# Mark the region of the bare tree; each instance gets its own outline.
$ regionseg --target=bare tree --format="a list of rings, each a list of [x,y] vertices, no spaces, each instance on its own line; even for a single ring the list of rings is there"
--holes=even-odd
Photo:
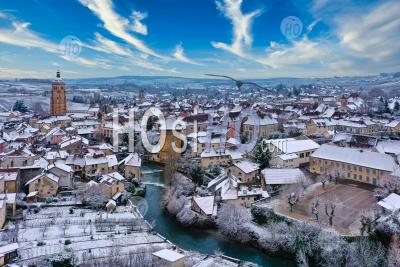
[[[319,221],[319,212],[318,208],[319,204],[319,199],[317,198],[313,201],[311,211],[312,213],[315,217],[317,221],[318,223]]]
[[[68,227],[69,221],[68,220],[64,220],[61,227],[62,227],[63,233],[64,238],[66,235],[66,230]]]
[[[325,186],[329,179],[327,176],[322,174],[323,175],[319,175],[318,177],[318,181],[320,181],[322,185],[322,188],[325,189]]]
[[[363,211],[360,217],[360,222],[361,224],[360,233],[362,237],[364,234],[365,233],[369,234],[373,232],[377,223],[377,221],[379,218],[380,217],[378,212],[376,210],[372,212],[364,211]]]
[[[290,212],[293,212],[293,206],[298,202],[299,198],[297,194],[293,192],[294,193],[292,193],[288,196],[288,200],[289,208]]]
[[[41,229],[43,239],[45,237],[45,233],[46,233],[48,227],[50,226],[51,222],[52,221],[47,221],[47,220],[42,224],[40,229]]]
[[[325,204],[325,214],[328,216],[329,224],[332,228],[333,224],[333,219],[335,215],[336,204],[332,201],[328,203],[327,201]]]

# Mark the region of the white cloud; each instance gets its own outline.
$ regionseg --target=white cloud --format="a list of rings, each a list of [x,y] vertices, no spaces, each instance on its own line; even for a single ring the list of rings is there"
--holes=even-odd
[[[254,17],[261,13],[261,10],[256,10],[252,12],[244,15],[241,9],[242,0],[223,0],[223,3],[217,0],[216,3],[218,8],[227,18],[231,20],[233,28],[233,39],[231,44],[228,44],[220,42],[212,42],[212,45],[216,48],[223,49],[241,57],[246,57],[244,49],[246,47],[251,46],[253,40],[251,32],[251,27]]]
[[[29,23],[25,22],[12,21],[12,28],[4,28],[0,29],[0,42],[12,45],[17,46],[28,48],[39,48],[48,52],[56,53],[58,50],[58,45],[55,44],[40,37],[35,33],[29,30]]]
[[[369,58],[376,62],[381,62],[393,56],[398,56],[400,52],[400,2],[396,0],[397,1],[387,1],[369,10],[360,10],[358,14],[353,13],[340,16],[336,19],[337,27],[337,33],[341,41],[341,43],[361,57]]]
[[[312,5],[312,9],[313,11],[317,11],[319,10],[328,4],[329,0],[315,0]]]
[[[163,57],[151,49],[142,41],[137,38],[128,31],[133,29],[129,24],[130,22],[129,20],[121,16],[114,11],[114,8],[111,0],[79,0],[81,4],[85,6],[91,10],[103,23],[104,28],[108,30],[113,35],[124,40],[128,43],[132,45],[137,49],[142,52],[159,58],[163,58]]]
[[[258,62],[269,66],[273,68],[279,68],[289,66],[303,66],[310,63],[321,62],[325,58],[327,58],[328,52],[324,46],[317,42],[310,41],[306,36],[302,39],[294,42],[288,45],[284,45],[273,42],[272,41],[270,46],[267,50],[267,57],[262,57]]]
[[[148,54],[140,53],[134,53],[130,50],[107,38],[98,33],[94,33],[96,38],[93,45],[86,44],[82,44],[83,46],[94,50],[103,53],[115,55],[120,57],[121,62],[118,62],[117,65],[121,63],[124,64],[128,64],[125,66],[120,66],[119,69],[126,71],[133,65],[141,68],[153,70],[161,72],[171,72],[171,70],[163,68],[163,67],[157,64],[153,63],[149,61]]]
[[[50,77],[54,75],[54,73],[40,71],[26,70],[10,68],[0,68],[0,78],[46,78]]]
[[[95,38],[94,45],[90,45],[84,44],[83,45],[91,49],[109,54],[114,54],[122,56],[131,56],[132,52],[128,49],[111,40],[104,37],[100,34],[99,33],[95,33]]]
[[[147,26],[142,23],[141,21],[145,19],[147,17],[147,13],[143,13],[138,11],[133,11],[131,18],[132,18],[133,22],[132,30],[135,32],[145,35],[147,35],[148,31],[147,30]]]
[[[178,44],[176,47],[175,51],[173,55],[176,60],[181,62],[199,66],[203,64],[201,64],[187,57],[184,52],[184,49],[181,44]]]

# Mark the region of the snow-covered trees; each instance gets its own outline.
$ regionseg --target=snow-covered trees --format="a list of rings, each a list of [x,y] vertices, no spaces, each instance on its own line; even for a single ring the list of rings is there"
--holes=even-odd
[[[377,211],[370,212],[366,211],[363,211],[360,217],[360,222],[361,224],[360,233],[362,237],[365,233],[369,235],[370,234],[375,230],[375,228],[377,221],[379,218],[380,217]]]
[[[203,215],[197,213],[191,210],[190,196],[195,192],[195,185],[187,178],[180,174],[176,174],[173,179],[170,186],[165,189],[162,198],[161,202],[161,206],[170,214],[176,217],[177,220],[182,224],[186,226],[209,227],[214,225],[213,219]]]
[[[242,242],[248,242],[250,239],[248,232],[244,229],[248,226],[246,225],[251,222],[251,215],[248,209],[241,207],[236,207],[232,205],[228,204],[222,204],[220,208],[218,213],[218,217],[216,221],[219,231],[225,236],[232,239]]]
[[[288,195],[287,200],[288,198],[288,203],[290,212],[293,212],[293,206],[298,202],[299,198],[298,194],[294,192],[292,192],[292,193]]]
[[[318,208],[319,204],[319,199],[315,199],[312,203],[311,212],[315,217],[317,222],[319,222],[319,212]]]
[[[326,202],[324,206],[325,206],[325,213],[328,218],[329,224],[329,226],[333,227],[333,219],[335,215],[336,204],[332,201],[333,202]]]
[[[360,266],[370,267],[381,266],[387,266],[387,255],[385,249],[381,243],[370,240],[367,238],[363,238],[353,243],[348,247],[350,247],[347,259],[347,266],[355,266],[353,267]]]
[[[380,182],[380,186],[378,187],[374,190],[374,194],[378,201],[379,201],[386,197],[390,194],[393,193],[400,194],[400,178],[396,176],[394,176],[386,175],[386,176],[382,178]]]
[[[400,241],[398,235],[394,235],[392,238],[392,241],[391,241],[388,253],[388,266],[391,267],[396,267],[400,266]]]
[[[108,199],[106,195],[104,194],[99,185],[91,185],[79,191],[79,198],[81,199],[82,203],[87,205],[94,209],[98,210],[103,208]]]

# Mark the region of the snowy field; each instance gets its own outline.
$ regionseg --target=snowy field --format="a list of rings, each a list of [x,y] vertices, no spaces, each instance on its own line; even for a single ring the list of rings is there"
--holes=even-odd
[[[117,247],[119,256],[128,255],[137,251],[143,252],[144,250],[152,252],[172,246],[164,240],[164,239],[150,231],[149,225],[136,213],[132,213],[129,209],[124,208],[115,213],[96,212],[91,210],[83,209],[76,209],[71,213],[69,207],[48,207],[35,214],[31,213],[25,215],[25,219],[19,226],[18,239],[20,258],[19,263],[29,264],[34,262],[43,257],[48,257],[51,255],[62,254],[68,249],[72,249],[76,264],[90,260],[106,258],[115,252]]]

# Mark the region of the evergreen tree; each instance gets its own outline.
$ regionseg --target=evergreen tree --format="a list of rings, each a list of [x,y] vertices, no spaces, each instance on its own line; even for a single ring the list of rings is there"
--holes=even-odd
[[[394,105],[394,111],[397,112],[400,110],[400,104],[396,101]]]
[[[25,105],[25,104],[23,100],[17,100],[14,105],[13,107],[13,111],[18,111],[22,113],[24,113],[28,112],[28,108]]]
[[[271,154],[266,143],[261,140],[259,140],[252,154],[252,160],[258,164],[259,164],[260,168],[261,170],[270,166]]]
[[[196,166],[192,167],[189,174],[193,182],[197,184],[197,185],[201,185],[203,182],[204,171],[202,167],[199,165],[194,165]]]

